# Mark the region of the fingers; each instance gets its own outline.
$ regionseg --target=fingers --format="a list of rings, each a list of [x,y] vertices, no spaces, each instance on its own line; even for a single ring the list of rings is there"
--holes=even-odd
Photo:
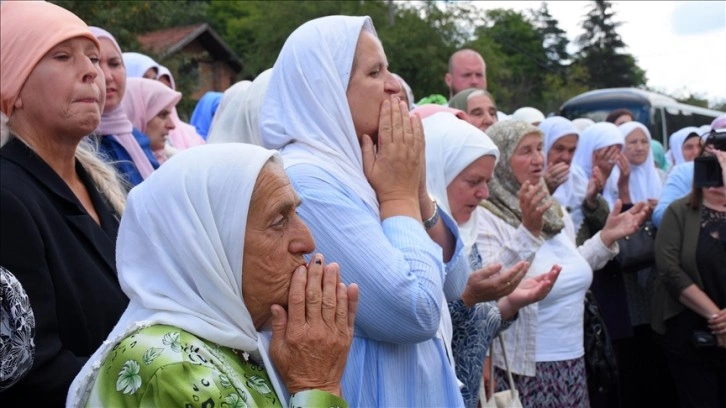
[[[494,264],[489,264],[478,270],[473,272],[472,274],[476,274],[477,279],[485,279],[491,277],[501,271],[502,265],[499,263],[492,263]]]
[[[398,103],[399,114],[401,115],[402,127],[402,136],[404,144],[409,144],[413,142],[413,132],[412,123],[407,106],[405,102],[399,100]]]
[[[348,301],[347,306],[347,321],[349,332],[352,336],[354,332],[355,315],[356,316],[359,299],[359,289],[357,284],[353,283],[347,287],[347,297]]]
[[[302,324],[305,320],[305,304],[306,298],[305,294],[307,282],[307,271],[305,266],[301,264],[295,271],[292,278],[288,298],[288,319],[297,324]]]
[[[616,216],[620,214],[622,207],[622,201],[619,199],[617,199],[613,206],[613,208],[611,211],[611,215],[612,215]]]
[[[275,304],[271,306],[271,313],[272,317],[271,321],[272,337],[272,342],[282,341],[285,337],[287,326],[287,314],[282,306]]]
[[[324,267],[323,278],[321,312],[323,320],[329,327],[334,327],[339,319],[338,312],[339,314],[339,290],[338,286],[340,282],[337,264],[331,264]],[[347,318],[347,311],[341,312],[344,318]],[[347,309],[347,298],[343,302],[343,303]],[[347,297],[347,291],[343,294]]]
[[[392,124],[391,141],[400,143],[400,142],[404,141],[404,122],[399,99],[395,97],[392,97],[391,106],[391,114]],[[408,120],[408,112],[405,115]]]
[[[390,142],[393,131],[392,112],[392,107],[390,98],[383,101],[379,118],[378,141],[377,141],[379,148],[384,145]]]
[[[322,287],[323,273],[324,269],[323,264],[323,257],[321,254],[317,254],[312,257],[310,264],[308,265],[307,282],[305,293],[305,301],[306,311],[305,315],[307,321],[313,321],[320,318],[320,312],[323,298]]]
[[[367,176],[372,174],[375,162],[375,153],[374,146],[370,135],[364,134],[361,141],[361,147],[362,157],[364,172]],[[379,142],[381,134],[379,130]]]

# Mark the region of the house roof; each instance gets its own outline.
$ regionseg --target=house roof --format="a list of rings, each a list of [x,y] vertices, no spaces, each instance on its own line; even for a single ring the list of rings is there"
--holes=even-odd
[[[241,61],[217,33],[206,23],[200,23],[194,25],[175,27],[143,34],[138,37],[141,47],[157,55],[160,59],[178,52],[194,40],[198,40],[210,53],[213,57],[219,60],[225,61],[237,72],[241,71],[243,66]]]

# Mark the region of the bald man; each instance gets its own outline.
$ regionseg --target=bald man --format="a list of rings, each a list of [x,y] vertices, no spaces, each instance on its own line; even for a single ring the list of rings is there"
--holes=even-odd
[[[473,87],[483,89],[487,89],[486,72],[486,65],[482,56],[477,52],[471,49],[461,49],[452,54],[449,60],[448,67],[449,72],[445,76],[444,80],[450,91],[449,99],[462,90]]]

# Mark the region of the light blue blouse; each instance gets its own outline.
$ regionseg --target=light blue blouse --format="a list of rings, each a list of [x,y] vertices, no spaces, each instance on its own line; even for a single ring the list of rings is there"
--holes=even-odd
[[[691,193],[693,184],[694,164],[692,161],[679,164],[671,168],[664,185],[657,205],[652,214],[652,222],[658,227],[667,208],[672,202]]]
[[[315,251],[324,254],[326,262],[338,262],[342,279],[346,284],[358,283],[360,294],[355,333],[342,383],[344,397],[351,406],[439,406],[453,407],[464,406],[457,379],[441,334],[440,325],[442,314],[448,312],[446,301],[458,299],[466,283],[469,267],[455,222],[442,212],[442,219],[457,238],[455,253],[446,266],[442,260],[442,249],[430,239],[420,222],[406,216],[394,216],[383,221],[358,197],[332,175],[313,165],[301,164],[287,168],[287,174],[303,202],[297,211],[310,229],[316,243]]]

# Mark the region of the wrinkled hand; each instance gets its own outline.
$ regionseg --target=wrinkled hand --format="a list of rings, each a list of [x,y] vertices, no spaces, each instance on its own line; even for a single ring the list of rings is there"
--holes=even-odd
[[[461,297],[467,307],[472,307],[477,303],[494,300],[498,299],[511,293],[517,286],[525,275],[529,267],[529,262],[521,261],[500,274],[503,265],[497,263],[488,265],[471,273]]]
[[[560,162],[553,165],[548,166],[544,176],[545,181],[550,194],[554,194],[555,190],[563,183],[568,180],[569,174],[569,170],[570,166],[566,163]]]
[[[624,186],[628,186],[630,174],[631,174],[631,170],[629,161],[623,153],[619,153],[616,160],[616,164],[620,171],[618,182],[618,187]]]
[[[522,185],[518,193],[520,203],[520,207],[522,211],[522,225],[529,230],[534,236],[539,237],[542,231],[544,224],[543,215],[555,202],[550,198],[544,202],[542,201],[547,195],[547,191],[542,184],[533,185],[527,180]]]
[[[716,336],[717,342],[717,346],[721,348],[726,348],[726,334],[721,334]]]
[[[606,148],[599,152],[593,152],[593,167],[598,167],[600,170],[605,181],[608,179],[616,163],[621,150],[620,146],[614,145]]]
[[[376,193],[379,203],[383,203],[387,201],[401,201],[418,204],[418,196],[422,179],[425,165],[423,132],[420,120],[416,116],[412,119],[409,114],[405,103],[394,97],[383,102],[379,118],[378,142],[376,147],[368,134],[362,136],[361,145],[364,172],[369,182]]]
[[[602,242],[609,248],[616,240],[635,233],[649,214],[648,207],[645,202],[639,202],[635,204],[627,211],[621,213],[622,205],[622,201],[618,199],[608,217],[600,235]]]
[[[290,285],[288,310],[277,304],[271,306],[272,318],[272,338],[270,348],[271,358],[290,394],[309,389],[320,389],[342,397],[341,387],[340,383],[353,336],[355,315],[357,308],[359,294],[357,284],[351,284],[348,288],[340,281],[338,265],[334,263],[324,266],[322,254],[315,254],[307,268],[303,266],[298,267],[293,274]]]
[[[708,319],[708,325],[710,329],[714,335],[726,335],[726,309],[722,309],[714,316]]]
[[[543,299],[548,295],[556,281],[562,269],[560,265],[554,265],[549,272],[532,278],[527,279],[521,282],[519,286],[507,297],[511,305],[517,310],[525,306],[539,301]]]
[[[597,199],[597,195],[603,191],[605,180],[603,177],[602,172],[599,167],[593,167],[592,175],[589,180],[587,186],[585,200],[590,209],[594,210],[598,206]]]

